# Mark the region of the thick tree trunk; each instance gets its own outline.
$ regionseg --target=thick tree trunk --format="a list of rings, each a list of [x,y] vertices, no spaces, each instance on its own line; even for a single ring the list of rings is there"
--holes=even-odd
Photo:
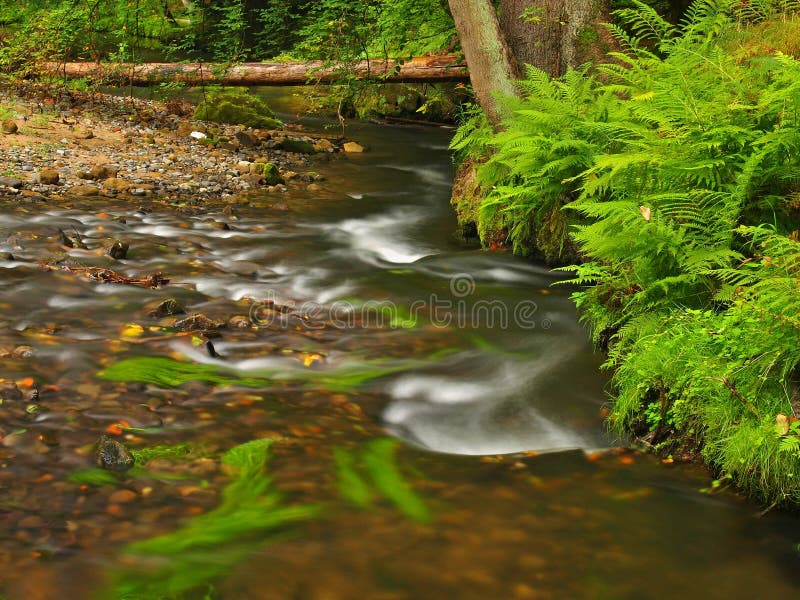
[[[609,20],[608,0],[571,0],[564,2],[557,0],[502,0],[499,22],[521,71],[525,64],[530,64],[554,76],[563,74],[571,67],[576,67],[590,58],[597,57],[605,48],[597,48],[610,41],[606,31],[600,29],[600,24]]]
[[[449,0],[450,9],[467,63],[470,70],[470,78],[477,100],[492,123],[499,124],[500,117],[498,105],[494,95],[513,95],[517,93],[513,82],[520,75],[515,61],[502,34],[495,9],[491,0]]]
[[[208,83],[242,86],[269,85],[302,85],[307,83],[332,82],[341,76],[341,70],[324,66],[322,62],[312,61],[307,63],[245,63],[229,67],[206,63],[173,63],[113,64],[81,63],[49,64],[47,70],[52,73],[72,78],[85,78],[108,83],[120,83],[138,85],[152,85],[164,82],[177,81],[193,85]],[[416,58],[403,62],[392,60],[363,61],[351,68],[361,77],[378,79],[382,81],[403,83],[426,82],[465,81],[470,77],[465,66],[454,56],[432,56]]]

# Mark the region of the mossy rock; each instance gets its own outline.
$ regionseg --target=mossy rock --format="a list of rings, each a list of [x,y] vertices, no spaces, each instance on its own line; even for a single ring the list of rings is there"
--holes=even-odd
[[[301,140],[286,137],[279,143],[278,147],[284,151],[305,154],[313,154],[315,151],[313,144],[309,142]]]
[[[280,175],[278,167],[274,163],[268,162],[270,163],[253,163],[251,166],[251,172],[264,178],[264,180],[266,185],[276,185],[280,183],[284,183],[283,179]]]
[[[194,113],[194,118],[204,120],[225,123],[242,125],[255,128],[268,129],[280,128],[281,124],[269,107],[262,100],[243,91],[234,89],[209,94],[207,98],[198,105]]]

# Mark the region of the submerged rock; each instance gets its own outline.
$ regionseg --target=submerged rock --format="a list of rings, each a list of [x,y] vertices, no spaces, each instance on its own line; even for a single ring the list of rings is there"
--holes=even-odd
[[[191,316],[177,321],[172,326],[183,331],[198,331],[206,333],[212,332],[216,332],[217,329],[224,326],[224,322],[215,321],[202,314],[195,314]]]
[[[114,471],[126,471],[130,469],[134,466],[135,461],[132,455],[123,444],[104,435],[98,440],[96,458],[97,465],[102,468]]]
[[[154,307],[148,309],[147,315],[154,318],[161,318],[185,313],[185,308],[179,301],[174,298],[168,298],[158,304]]]
[[[343,146],[344,152],[349,153],[363,153],[365,150],[365,148],[356,142],[346,142]]]
[[[109,248],[108,247],[107,253],[112,259],[118,260],[125,259],[129,250],[129,244],[118,240],[115,240]]]

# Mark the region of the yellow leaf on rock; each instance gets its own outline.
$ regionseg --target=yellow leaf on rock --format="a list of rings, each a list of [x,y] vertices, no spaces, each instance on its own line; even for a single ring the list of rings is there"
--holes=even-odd
[[[133,323],[125,325],[120,335],[124,338],[137,338],[141,336],[144,332],[144,328],[140,325]]]
[[[775,424],[775,429],[778,435],[783,436],[787,435],[789,431],[790,427],[790,423],[789,419],[786,415],[782,414],[777,414]]]

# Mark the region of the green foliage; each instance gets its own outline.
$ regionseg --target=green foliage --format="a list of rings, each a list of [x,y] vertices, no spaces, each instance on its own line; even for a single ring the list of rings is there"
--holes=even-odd
[[[616,395],[611,423],[620,430],[633,429],[659,442],[670,432],[704,441],[704,456],[750,492],[768,501],[800,502],[800,485],[797,481],[800,454],[794,437],[774,434],[776,415],[792,415],[798,402],[797,367],[800,363],[798,285],[800,210],[800,61],[784,54],[743,59],[735,51],[754,16],[740,14],[741,4],[722,0],[699,0],[689,8],[681,25],[673,25],[644,3],[617,12],[619,25],[609,26],[624,49],[612,55],[616,62],[571,72],[556,81],[534,69],[520,85],[521,98],[508,100],[508,117],[490,142],[494,152],[478,173],[486,197],[478,214],[484,225],[501,221],[517,251],[526,252],[536,245],[551,259],[563,258],[571,239],[583,260],[574,270],[574,283],[584,287],[573,296],[598,341],[608,349]],[[469,138],[484,135],[472,129],[455,142],[462,151]]]
[[[254,550],[264,545],[279,532],[296,523],[314,518],[321,510],[311,505],[283,506],[280,494],[273,489],[272,479],[264,473],[273,439],[259,439],[234,447],[220,458],[230,471],[231,481],[222,491],[220,505],[212,511],[189,520],[183,527],[174,532],[127,545],[123,554],[138,557],[150,566],[145,575],[133,569],[120,575],[115,585],[115,597],[136,598],[178,598],[193,590],[203,589],[207,583],[226,573]]]
[[[339,492],[347,499],[355,505],[362,508],[372,508],[375,496],[379,495],[388,500],[401,512],[409,518],[420,523],[427,524],[433,522],[433,516],[425,503],[406,481],[397,464],[396,457],[397,441],[390,438],[382,438],[370,441],[366,448],[358,455],[340,448],[334,452],[334,461],[336,466]],[[370,479],[372,486],[365,479],[358,468],[359,463]]]
[[[218,365],[207,365],[182,362],[163,357],[137,357],[122,360],[111,365],[98,374],[99,378],[111,381],[148,383],[166,387],[177,387],[189,381],[197,381],[218,385],[235,385],[247,387],[266,387],[281,383],[300,383],[312,387],[323,387],[332,391],[350,391],[380,377],[418,367],[419,363],[415,361],[393,363],[383,359],[372,359],[359,362],[346,363],[330,369],[314,370],[306,368],[294,369],[275,367],[252,372],[249,377],[243,377],[235,368]],[[448,352],[441,352],[430,356],[427,360],[437,360]]]
[[[264,101],[256,96],[249,94],[246,89],[236,88],[221,88],[207,91],[205,99],[197,106],[193,118],[211,121],[243,125],[256,128],[271,129],[279,128],[281,124]]]
[[[173,460],[186,458],[192,451],[188,444],[183,443],[172,445],[162,445],[146,448],[131,450],[133,456],[137,465],[145,465],[150,461],[156,459],[169,459]]]

